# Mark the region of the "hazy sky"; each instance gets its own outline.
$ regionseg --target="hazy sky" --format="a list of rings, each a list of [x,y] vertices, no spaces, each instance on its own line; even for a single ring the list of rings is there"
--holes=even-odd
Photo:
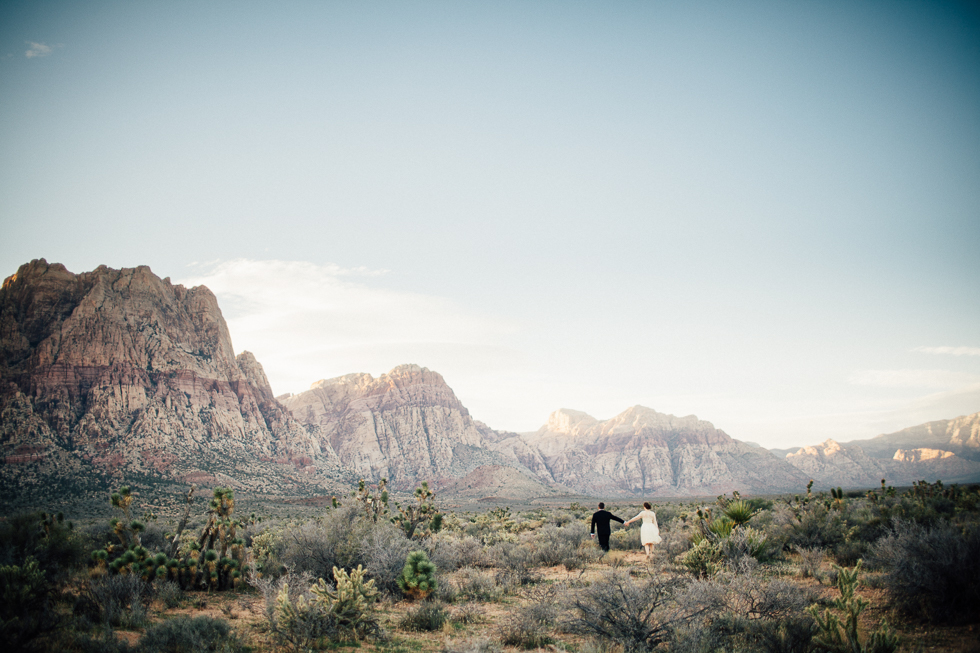
[[[557,407],[576,408],[604,420],[637,403],[677,415],[697,414],[735,437],[773,447],[858,438],[980,410],[980,10],[975,2],[834,2],[5,2],[0,5],[0,274],[7,276],[33,257],[62,262],[73,272],[148,264],[156,274],[216,291],[238,351],[251,349],[263,363],[276,393],[301,391],[315,380],[355,372],[381,373],[409,361],[440,371],[475,417],[498,429],[536,430]]]

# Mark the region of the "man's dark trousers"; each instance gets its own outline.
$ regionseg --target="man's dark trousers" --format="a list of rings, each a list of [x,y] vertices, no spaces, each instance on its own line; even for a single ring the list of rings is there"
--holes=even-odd
[[[599,544],[603,551],[609,552],[609,540],[611,532],[610,522],[614,520],[620,523],[624,523],[624,520],[603,509],[593,513],[591,527],[591,532],[596,534]]]

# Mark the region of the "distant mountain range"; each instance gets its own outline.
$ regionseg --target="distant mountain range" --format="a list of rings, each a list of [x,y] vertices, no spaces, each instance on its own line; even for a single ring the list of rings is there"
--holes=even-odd
[[[698,496],[729,492],[766,493],[800,490],[812,477],[818,485],[872,486],[885,476],[893,484],[923,479],[980,480],[980,414],[918,426],[868,440],[773,452],[737,440],[694,416],[674,417],[638,405],[604,422],[574,410],[560,409],[533,435],[497,431],[472,418],[440,374],[415,365],[402,365],[383,375],[353,374],[314,383],[307,392],[275,398],[259,362],[247,351],[234,355],[229,332],[213,294],[205,287],[186,288],[157,277],[146,267],[117,270],[104,267],[78,275],[41,259],[22,266],[0,288],[0,483],[9,503],[36,503],[54,493],[101,496],[108,487],[124,482],[153,485],[227,485],[264,496],[300,496],[344,491],[358,479],[389,479],[394,488],[409,489],[424,479],[450,495],[473,498],[522,499],[570,494],[611,497]]]

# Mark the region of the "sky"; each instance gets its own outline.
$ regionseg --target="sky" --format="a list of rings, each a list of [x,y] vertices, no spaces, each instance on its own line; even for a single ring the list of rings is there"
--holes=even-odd
[[[316,380],[414,363],[440,372],[475,418],[499,430],[535,431],[556,408],[572,408],[605,420],[636,404],[679,416],[694,414],[739,439],[779,448],[868,437],[921,423],[980,411],[980,6],[972,2],[411,2],[7,2],[0,4],[0,268],[4,278],[35,257],[63,263],[73,272],[147,265],[161,277],[215,291],[237,350],[254,352],[278,394],[301,392]]]

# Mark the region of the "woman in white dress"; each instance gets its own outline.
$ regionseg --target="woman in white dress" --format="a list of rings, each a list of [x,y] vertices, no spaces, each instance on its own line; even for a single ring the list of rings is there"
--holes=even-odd
[[[646,553],[648,559],[653,558],[653,545],[662,541],[659,532],[659,528],[655,512],[652,511],[652,505],[648,502],[644,502],[642,511],[633,518],[624,523],[624,527],[629,525],[634,522],[642,520],[640,533],[641,541]]]

